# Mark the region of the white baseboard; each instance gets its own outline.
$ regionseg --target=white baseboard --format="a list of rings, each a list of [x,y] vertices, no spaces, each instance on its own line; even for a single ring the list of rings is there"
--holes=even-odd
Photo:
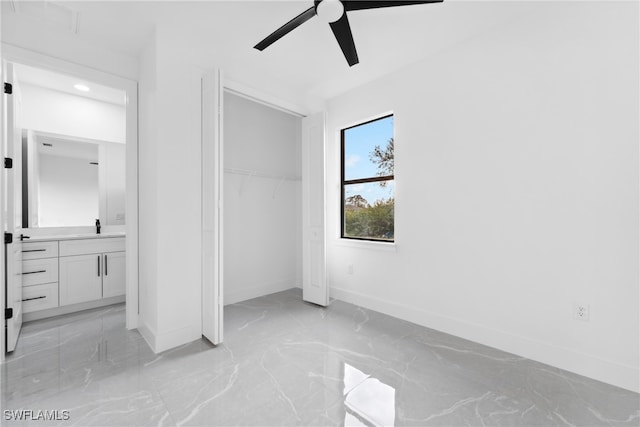
[[[29,312],[23,314],[23,322],[27,322],[77,312],[125,302],[125,295],[120,295],[122,296],[111,297],[98,300],[52,308],[48,309]]]
[[[233,285],[225,287],[224,304],[227,305],[251,299],[297,287],[296,281],[293,278],[288,280],[276,281],[268,282],[250,286],[240,290],[234,291],[229,289]]]
[[[145,340],[151,349],[155,352],[156,342],[155,335],[156,337],[156,331],[151,328],[144,322],[139,318],[137,330]]]
[[[194,325],[189,325],[189,326],[178,328],[160,333],[156,333],[155,338],[155,346],[152,348],[155,353],[159,353],[199,339],[202,337],[202,329]]]
[[[433,329],[489,346],[533,360],[635,392],[640,392],[640,371],[637,367],[624,365],[567,348],[494,329],[479,324],[467,322],[399,304],[334,287],[330,287],[330,297],[354,304]]]
[[[138,331],[145,340],[153,352],[157,354],[162,352],[182,345],[200,339],[202,335],[201,330],[193,326],[189,326],[175,329],[161,333],[159,333],[144,322],[139,321]]]

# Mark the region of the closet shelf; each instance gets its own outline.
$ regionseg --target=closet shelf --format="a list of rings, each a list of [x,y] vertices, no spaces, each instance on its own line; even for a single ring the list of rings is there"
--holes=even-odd
[[[285,180],[286,181],[301,181],[301,177],[295,176],[279,175],[266,173],[254,170],[241,169],[235,168],[225,168],[224,172],[243,176],[245,177],[242,181],[238,190],[239,195],[243,194],[247,185],[253,177],[263,178],[277,180],[277,184],[273,191],[272,198],[275,199],[278,192]]]
[[[294,181],[301,181],[301,176],[281,175],[273,174],[262,172],[255,170],[242,169],[234,168],[225,168],[223,172],[234,174],[247,176],[254,177],[264,178],[277,180]]]

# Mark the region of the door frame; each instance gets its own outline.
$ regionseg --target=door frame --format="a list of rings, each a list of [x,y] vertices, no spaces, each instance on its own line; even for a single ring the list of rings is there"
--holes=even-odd
[[[127,97],[126,104],[126,180],[127,184],[125,202],[127,219],[125,224],[126,246],[126,329],[136,329],[138,325],[138,313],[139,309],[138,292],[139,285],[138,264],[138,251],[139,241],[138,226],[139,222],[138,211],[138,85],[136,81],[25,49],[2,43],[2,59],[10,62],[40,68],[73,76],[125,91]],[[0,328],[0,342],[4,342],[4,328]],[[4,344],[0,349],[0,361],[4,360]],[[3,307],[4,295],[1,296],[0,303]],[[0,274],[4,275],[4,266]]]

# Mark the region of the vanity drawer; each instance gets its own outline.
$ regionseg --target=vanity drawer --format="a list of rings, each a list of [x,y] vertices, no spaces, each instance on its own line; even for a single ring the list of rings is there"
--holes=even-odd
[[[49,283],[45,284],[24,287],[22,293],[22,303],[23,313],[25,313],[52,308],[59,306],[58,301],[58,283]]]
[[[60,256],[70,256],[97,253],[119,252],[125,250],[125,237],[119,237],[117,238],[97,238],[93,239],[71,240],[59,241],[60,248],[59,252]]]
[[[52,258],[58,256],[58,241],[44,241],[42,242],[31,242],[22,244],[22,259],[27,260],[45,258]]]
[[[46,258],[44,259],[37,259],[27,260],[22,262],[22,273],[23,285],[24,287],[36,285],[53,282],[58,282],[58,258]]]

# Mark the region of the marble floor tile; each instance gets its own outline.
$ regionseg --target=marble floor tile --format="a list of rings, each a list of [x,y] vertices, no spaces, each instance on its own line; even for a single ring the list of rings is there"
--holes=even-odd
[[[24,324],[17,350],[1,365],[1,403],[3,411],[31,411],[32,419],[41,411],[68,411],[69,419],[10,421],[2,411],[1,425],[13,426],[369,426],[640,426],[640,395],[485,346],[335,300],[327,309],[303,302],[299,288],[225,306],[225,342],[217,347],[202,339],[156,355],[136,331],[126,331],[124,304]]]

